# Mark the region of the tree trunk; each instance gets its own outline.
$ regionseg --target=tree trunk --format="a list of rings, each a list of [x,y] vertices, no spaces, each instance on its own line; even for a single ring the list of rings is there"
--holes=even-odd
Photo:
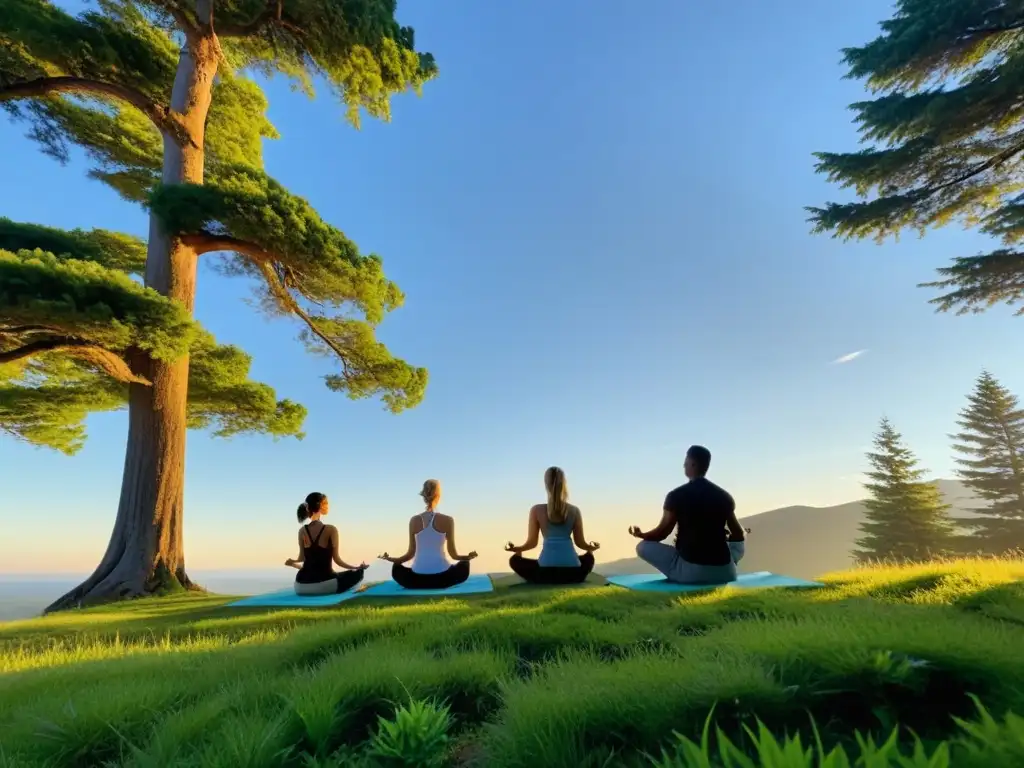
[[[171,363],[154,360],[140,352],[131,359],[132,370],[152,383],[148,385],[130,384],[129,398],[129,427],[120,499],[112,536],[100,564],[87,580],[46,608],[47,612],[111,600],[155,594],[192,585],[185,571],[183,544],[183,507],[189,361],[187,356]],[[193,142],[182,147],[174,136],[163,134],[164,159],[162,184],[202,183],[204,164],[204,132],[218,61],[217,41],[213,36],[191,41],[180,54],[170,107],[183,118]],[[191,313],[194,308],[197,256],[177,238],[166,234],[157,218],[151,214],[145,280],[147,286],[185,305]]]

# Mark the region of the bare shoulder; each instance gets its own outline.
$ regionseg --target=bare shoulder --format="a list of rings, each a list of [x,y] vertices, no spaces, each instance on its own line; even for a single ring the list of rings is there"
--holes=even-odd
[[[536,516],[541,516],[546,515],[547,509],[547,503],[540,503],[532,506],[530,510],[530,514]]]
[[[575,517],[579,518],[582,516],[582,512],[578,506],[571,504],[567,504],[567,510],[572,513]]]
[[[440,526],[449,527],[453,526],[454,520],[451,516],[441,513],[435,513],[435,520]]]

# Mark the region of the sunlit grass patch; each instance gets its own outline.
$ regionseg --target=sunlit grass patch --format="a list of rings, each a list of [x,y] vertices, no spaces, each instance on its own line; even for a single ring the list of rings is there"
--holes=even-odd
[[[911,728],[933,749],[946,749],[965,766],[1024,764],[976,761],[1019,755],[1018,720],[1003,721],[1005,711],[1024,711],[1024,563],[1008,560],[939,562],[900,568],[885,566],[831,575],[820,590],[718,590],[681,594],[643,593],[608,587],[502,588],[484,595],[426,600],[358,600],[324,610],[240,610],[226,607],[227,597],[179,595],[0,626],[0,767],[56,765],[134,768],[221,766],[378,766],[394,759],[393,750],[420,750],[424,766],[661,766],[722,768],[700,756],[699,734],[711,707],[722,738],[742,755],[776,755],[775,768],[816,765],[813,721],[826,751],[844,750],[853,765],[860,753],[856,733],[895,734],[901,768],[916,766]],[[988,730],[987,740],[967,739],[953,717]],[[997,720],[979,720],[970,695],[978,695]],[[757,718],[776,740],[764,740]]]
[[[261,643],[267,642],[279,636],[275,631],[264,631],[233,637],[214,634],[206,634],[173,639],[169,636],[157,637],[140,637],[127,641],[116,635],[109,639],[88,637],[75,641],[57,640],[44,647],[28,645],[5,649],[0,658],[0,674],[33,669],[63,666],[152,654],[193,653],[224,648],[232,644]]]

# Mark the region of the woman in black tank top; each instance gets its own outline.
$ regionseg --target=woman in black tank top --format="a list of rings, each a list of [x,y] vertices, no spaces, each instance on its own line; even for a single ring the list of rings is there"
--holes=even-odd
[[[311,493],[297,511],[298,522],[302,523],[308,519],[309,523],[301,527],[299,534],[300,555],[298,559],[288,559],[284,565],[298,569],[295,581],[295,592],[301,595],[317,595],[341,593],[353,588],[362,580],[367,564],[363,563],[357,567],[350,566],[340,559],[337,529],[324,523],[321,518],[329,512],[328,498],[322,493]],[[336,573],[333,569],[333,563],[346,570]]]

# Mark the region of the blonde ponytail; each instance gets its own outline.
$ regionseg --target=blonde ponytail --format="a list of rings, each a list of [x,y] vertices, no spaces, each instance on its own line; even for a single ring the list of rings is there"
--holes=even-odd
[[[564,471],[558,467],[550,467],[545,473],[545,484],[547,492],[547,514],[549,522],[558,525],[565,523],[568,511],[568,489]]]
[[[420,494],[427,506],[431,511],[436,507],[440,500],[441,492],[441,486],[440,481],[433,479],[427,479],[424,483]]]

